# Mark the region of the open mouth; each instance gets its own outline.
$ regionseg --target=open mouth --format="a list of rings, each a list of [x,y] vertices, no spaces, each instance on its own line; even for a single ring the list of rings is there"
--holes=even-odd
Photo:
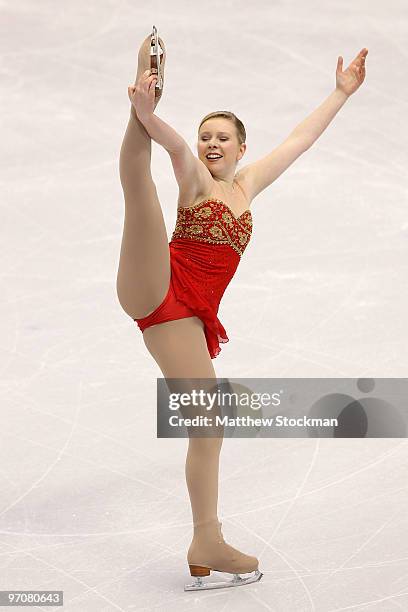
[[[210,155],[210,157],[206,156],[206,159],[211,162],[217,161],[223,157],[221,156],[211,157]]]

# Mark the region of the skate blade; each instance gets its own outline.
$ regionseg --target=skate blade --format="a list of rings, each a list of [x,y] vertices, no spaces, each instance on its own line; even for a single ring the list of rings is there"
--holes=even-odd
[[[263,575],[259,570],[255,570],[253,574],[247,577],[242,578],[239,574],[235,574],[233,579],[227,581],[213,582],[204,582],[201,577],[197,577],[193,583],[184,586],[184,591],[192,591],[212,589],[241,586],[248,584],[259,581]]]
[[[158,34],[157,29],[153,24],[153,28],[151,36],[151,42],[152,40],[150,55],[155,57],[155,61],[156,67],[151,70],[154,70],[158,80],[155,85],[156,92],[163,90],[163,78],[161,68],[161,64],[160,57],[163,53],[158,38]]]

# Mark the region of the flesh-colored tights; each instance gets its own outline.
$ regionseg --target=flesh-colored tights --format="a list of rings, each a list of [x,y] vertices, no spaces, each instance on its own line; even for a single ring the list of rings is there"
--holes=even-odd
[[[117,279],[117,292],[119,301],[123,309],[132,319],[145,317],[163,301],[169,287],[170,273],[168,238],[161,207],[151,173],[151,139],[132,106],[128,123],[121,148],[119,168],[125,203],[124,225]],[[196,316],[156,325],[146,329],[143,334],[145,345],[166,378],[203,378],[214,379],[216,375],[208,351],[202,323]],[[201,438],[190,437],[185,468],[186,480],[190,498],[194,525],[201,522],[217,518],[219,458],[223,437]],[[143,65],[139,56],[138,79],[141,72],[149,68],[148,64]]]

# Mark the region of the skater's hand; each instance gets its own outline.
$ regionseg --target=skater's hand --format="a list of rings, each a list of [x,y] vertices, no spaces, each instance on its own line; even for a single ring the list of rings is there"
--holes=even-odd
[[[354,93],[360,86],[363,82],[365,78],[365,59],[369,50],[364,47],[344,72],[342,71],[343,65],[343,58],[339,55],[336,72],[336,89],[343,91],[345,94],[350,95]]]
[[[140,77],[136,84],[128,87],[128,97],[135,109],[138,118],[141,121],[149,117],[154,113],[155,103],[155,85],[157,81],[157,75],[152,75],[150,70],[146,70]]]

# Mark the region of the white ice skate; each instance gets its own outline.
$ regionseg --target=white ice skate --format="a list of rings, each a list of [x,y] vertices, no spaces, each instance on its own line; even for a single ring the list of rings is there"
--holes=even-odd
[[[190,574],[195,577],[195,580],[190,584],[185,585],[184,590],[187,591],[192,591],[240,586],[259,581],[263,575],[259,570],[255,570],[253,573],[240,575],[241,574],[233,574],[233,578],[228,580],[222,580],[215,582],[204,582],[202,577],[210,574],[210,569],[208,572],[198,576],[194,576],[193,571],[190,566]]]
[[[163,89],[163,76],[161,66],[161,56],[163,56],[163,51],[162,46],[160,43],[156,27],[153,24],[153,29],[151,37],[151,43],[150,58],[151,68],[152,74],[157,74],[157,81],[155,85],[155,89],[156,95]]]

